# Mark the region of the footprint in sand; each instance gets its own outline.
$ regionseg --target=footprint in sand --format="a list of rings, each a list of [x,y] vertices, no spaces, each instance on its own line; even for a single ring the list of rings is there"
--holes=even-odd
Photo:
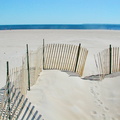
[[[97,95],[100,95],[98,92]]]
[[[103,106],[103,102],[101,102],[98,98],[96,101],[97,105],[102,107]]]
[[[106,118],[105,114],[102,114],[103,118],[103,120],[106,120]]]
[[[97,112],[95,111],[93,111],[93,114],[97,114]]]
[[[104,109],[107,111],[110,109],[106,107]]]
[[[97,88],[99,86],[94,86]]]
[[[97,116],[98,115],[96,111],[92,111],[92,116]]]
[[[101,102],[100,100],[100,104],[104,104]]]
[[[92,87],[90,90],[93,95],[94,95],[94,91]]]
[[[112,120],[115,120],[115,118],[112,118]]]

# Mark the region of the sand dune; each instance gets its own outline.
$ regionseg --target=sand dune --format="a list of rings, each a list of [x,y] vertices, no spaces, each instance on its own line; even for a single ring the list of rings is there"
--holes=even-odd
[[[44,71],[40,74],[39,78],[36,84],[32,87],[30,92],[28,92],[27,96],[30,100],[36,107],[46,120],[87,120],[120,120],[120,114],[119,112],[120,108],[120,88],[119,86],[120,82],[120,78],[119,73],[108,76],[103,80],[101,81],[98,80],[98,76],[95,75],[98,74],[96,67],[94,59],[94,55],[104,49],[108,48],[110,43],[113,46],[119,47],[120,43],[120,31],[98,30],[14,30],[10,31],[0,31],[0,71],[1,77],[0,84],[0,88],[5,85],[6,73],[6,60],[9,60],[11,67],[20,65],[22,55],[26,53],[25,45],[27,42],[32,50],[33,50],[42,45],[42,39],[45,38],[45,44],[50,43],[62,43],[73,44],[77,45],[81,43],[83,47],[87,48],[89,51],[84,71],[84,75],[81,78],[76,75],[72,73],[68,73],[56,70],[48,71],[49,70]]]
[[[114,120],[112,119],[118,120],[120,117],[119,111],[120,107],[120,93],[119,95],[120,87],[119,88],[120,80],[120,76],[112,78],[107,78],[102,81],[85,80],[80,78],[77,76],[71,76],[64,72],[59,71],[55,70],[50,70],[52,71],[43,71],[40,76],[40,77],[37,82],[32,88],[31,92],[28,92],[27,97],[35,104],[37,109],[41,112],[46,120],[48,119],[53,120],[57,119],[60,120],[68,120],[66,119],[75,120],[104,120]]]

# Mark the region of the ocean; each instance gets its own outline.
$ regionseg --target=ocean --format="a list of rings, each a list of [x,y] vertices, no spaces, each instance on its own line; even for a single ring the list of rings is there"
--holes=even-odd
[[[0,25],[0,30],[10,30],[25,29],[98,29],[113,30],[120,30],[120,24],[40,24],[36,25],[38,24],[32,25],[32,24],[30,25]]]

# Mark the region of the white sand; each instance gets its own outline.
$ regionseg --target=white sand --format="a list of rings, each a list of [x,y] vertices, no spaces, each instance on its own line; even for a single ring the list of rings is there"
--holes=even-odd
[[[30,100],[34,103],[36,107],[41,113],[45,119],[46,120],[50,119],[51,120],[69,120],[67,119],[74,120],[119,120],[120,116],[119,109],[120,111],[120,92],[119,94],[120,89],[119,84],[120,86],[120,77],[110,78],[105,79],[101,82],[102,81],[97,81],[83,80],[80,78],[76,76],[71,76],[68,74],[60,71],[54,70],[50,71],[44,71],[42,72],[40,77],[36,84],[36,85],[33,86],[31,91],[27,95]]]
[[[30,100],[37,108],[46,120],[86,120],[119,120],[120,118],[120,87],[119,88],[120,82],[120,78],[119,76],[111,78],[110,77],[106,78],[102,81],[96,81],[84,80],[76,76],[70,76],[66,73],[57,70],[55,71],[43,71],[41,74],[39,79],[27,96]],[[32,50],[33,50],[42,45],[42,40],[44,37],[46,43],[62,43],[73,44],[77,45],[81,43],[83,47],[87,48],[89,51],[87,59],[83,77],[98,74],[96,69],[93,55],[109,47],[109,43],[116,47],[120,45],[120,31],[98,30],[13,30],[11,31],[0,31],[0,72],[1,76],[0,83],[0,88],[5,85],[6,69],[6,60],[10,61],[11,66],[18,66],[21,61],[21,56],[26,52],[25,45],[27,42]]]

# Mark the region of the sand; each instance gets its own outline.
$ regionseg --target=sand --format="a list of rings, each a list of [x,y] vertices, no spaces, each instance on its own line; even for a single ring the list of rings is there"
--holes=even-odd
[[[40,74],[39,78],[34,86],[32,87],[30,92],[28,92],[27,96],[32,103],[39,111],[43,116],[45,120],[86,120],[119,120],[120,118],[120,88],[119,86],[120,82],[120,78],[119,73],[108,76],[104,80],[100,81],[93,76],[90,81],[89,76],[98,74],[95,64],[94,58],[94,54],[96,54],[101,51],[109,47],[109,44],[118,48],[120,44],[120,31],[108,30],[10,30],[6,31],[0,31],[0,72],[1,76],[0,83],[0,89],[5,85],[6,75],[6,61],[9,60],[11,68],[15,66],[19,66],[21,63],[21,59],[22,55],[26,53],[25,44],[29,44],[29,49],[34,50],[42,44],[42,39],[45,38],[45,44],[54,43],[62,43],[73,44],[77,45],[81,43],[83,47],[87,48],[89,51],[84,71],[82,78],[78,77],[77,75],[72,73],[55,70],[50,71],[46,70],[41,73]],[[89,79],[83,79],[84,77]]]
[[[30,92],[28,92],[28,97],[35,105],[37,110],[39,110],[42,114],[44,119],[49,120],[47,119],[53,120],[57,119],[58,120],[69,120],[67,119],[74,120],[119,120],[120,116],[119,109],[120,111],[120,92],[119,94],[120,89],[119,84],[120,86],[120,79],[119,81],[120,76],[114,78],[110,78],[110,77],[101,81],[84,80],[77,76],[69,74],[57,70],[54,70],[50,71],[44,71],[42,72],[40,77],[36,84],[32,88]]]

